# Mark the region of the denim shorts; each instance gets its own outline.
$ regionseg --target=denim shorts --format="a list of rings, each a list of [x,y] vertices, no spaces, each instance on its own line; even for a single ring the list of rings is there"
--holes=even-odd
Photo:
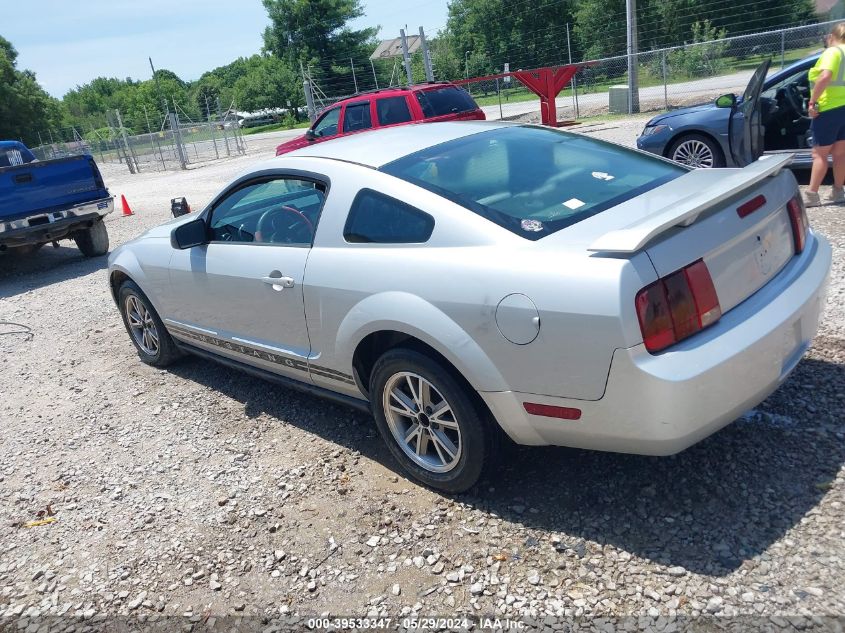
[[[838,141],[845,141],[845,107],[840,107],[822,112],[815,118],[811,120],[811,128],[814,146],[829,146]]]

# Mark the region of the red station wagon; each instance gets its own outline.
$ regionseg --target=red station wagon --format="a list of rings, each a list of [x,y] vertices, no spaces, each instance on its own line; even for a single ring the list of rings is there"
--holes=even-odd
[[[405,88],[393,88],[361,93],[339,102],[321,113],[310,129],[302,136],[283,143],[276,148],[276,156],[319,142],[353,133],[381,127],[422,122],[459,120],[485,120],[485,115],[467,91],[447,82],[416,85]]]

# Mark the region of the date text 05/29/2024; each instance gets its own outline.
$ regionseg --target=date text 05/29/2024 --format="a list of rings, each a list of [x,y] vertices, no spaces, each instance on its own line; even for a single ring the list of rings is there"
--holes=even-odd
[[[482,631],[514,631],[526,628],[526,623],[518,620],[492,617],[476,617],[458,616],[456,617],[406,617],[399,619],[384,617],[328,617],[310,618],[307,622],[307,627],[312,630],[368,630],[391,629],[398,624],[404,630],[443,630],[468,629],[472,628]]]

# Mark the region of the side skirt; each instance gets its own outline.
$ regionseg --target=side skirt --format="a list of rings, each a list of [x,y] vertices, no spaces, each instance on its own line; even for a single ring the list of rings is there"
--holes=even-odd
[[[364,412],[371,413],[369,402],[349,396],[337,393],[318,386],[305,383],[258,368],[246,364],[235,360],[220,356],[186,343],[173,339],[178,348],[183,351],[243,372],[253,376],[297,390],[305,392]]]

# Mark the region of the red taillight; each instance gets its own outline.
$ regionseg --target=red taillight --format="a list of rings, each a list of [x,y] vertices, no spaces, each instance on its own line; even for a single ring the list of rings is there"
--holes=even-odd
[[[526,402],[522,404],[527,412],[534,415],[570,420],[578,420],[581,416],[581,410],[576,408],[563,407]]]
[[[740,218],[744,218],[765,205],[767,199],[762,195],[758,195],[744,203],[737,208],[737,212]]]
[[[806,241],[806,237],[809,226],[809,222],[803,202],[799,195],[795,195],[787,204],[794,240],[794,246],[795,254],[799,254],[803,251]]]
[[[696,304],[696,311],[698,316],[700,328],[707,327],[720,319],[722,313],[717,294],[709,270],[704,261],[700,260],[683,269]]]
[[[721,309],[712,279],[706,265],[701,259],[692,264],[647,286],[638,293],[635,300],[635,305],[646,348],[651,352],[659,351],[698,332],[719,320],[721,316]]]
[[[665,348],[675,342],[675,338],[671,314],[664,284],[659,280],[637,293],[635,304],[646,347],[651,351]]]

